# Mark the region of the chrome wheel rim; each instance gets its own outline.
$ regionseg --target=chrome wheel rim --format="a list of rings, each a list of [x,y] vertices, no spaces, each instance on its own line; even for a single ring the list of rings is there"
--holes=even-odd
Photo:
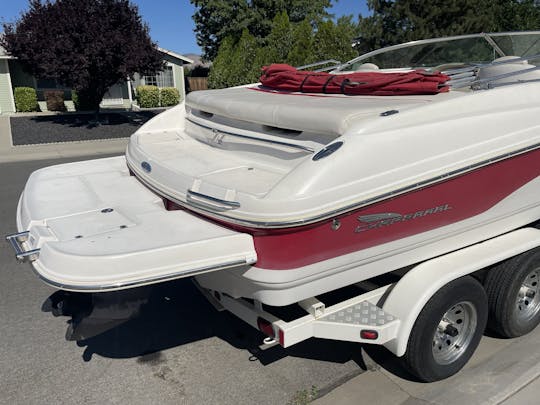
[[[477,326],[477,310],[471,302],[465,301],[454,305],[444,314],[436,328],[433,336],[432,347],[432,351],[434,359],[438,364],[444,365],[452,363],[461,357],[467,350],[474,336]]]
[[[529,321],[536,316],[540,308],[540,294],[539,290],[540,274],[540,268],[536,268],[527,275],[523,281],[516,298],[516,317],[518,321],[524,323]]]

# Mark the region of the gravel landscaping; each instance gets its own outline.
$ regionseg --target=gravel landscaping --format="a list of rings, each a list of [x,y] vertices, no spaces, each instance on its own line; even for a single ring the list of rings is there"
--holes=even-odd
[[[13,145],[25,145],[66,142],[92,140],[122,138],[128,137],[147,121],[163,110],[154,111],[128,112],[107,112],[99,115],[99,126],[95,122],[94,114],[66,114],[39,116],[10,117],[12,139]]]

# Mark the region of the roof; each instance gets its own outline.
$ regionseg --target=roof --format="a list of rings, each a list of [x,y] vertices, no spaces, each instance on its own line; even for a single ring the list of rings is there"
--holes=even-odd
[[[193,60],[193,62],[186,65],[184,65],[188,68],[194,68],[200,66],[204,68],[209,68],[212,66],[212,62],[210,61],[203,62],[201,56],[196,54],[186,54],[185,56],[188,58]]]
[[[158,50],[162,53],[182,61],[183,62],[187,63],[191,63],[195,62],[191,59],[187,57],[172,51],[159,47],[158,46]]]
[[[162,48],[158,48],[158,49],[161,53],[165,54],[182,61],[186,63],[191,63],[195,62],[193,60],[182,55],[166,49]],[[1,46],[0,47],[0,59],[16,59],[12,56],[7,54],[6,50]]]

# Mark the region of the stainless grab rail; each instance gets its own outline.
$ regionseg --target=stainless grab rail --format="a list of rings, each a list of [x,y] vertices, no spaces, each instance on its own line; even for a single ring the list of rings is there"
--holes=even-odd
[[[190,190],[188,190],[186,197],[188,202],[195,205],[202,206],[205,208],[209,208],[220,211],[226,211],[239,208],[240,207],[240,203],[236,201],[225,200],[210,196]]]
[[[39,255],[40,249],[25,250],[21,244],[28,240],[29,231],[22,232],[6,236],[6,240],[10,242],[11,245],[15,251],[15,255],[16,259],[23,262],[27,260],[32,261],[36,261]]]
[[[471,87],[474,89],[489,89],[492,82],[503,79],[512,77],[516,77],[531,72],[540,70],[540,65],[539,67],[535,67],[506,73],[484,78],[480,79],[473,76],[475,79],[463,78],[453,80],[449,80],[446,84],[454,88],[465,87]],[[527,82],[538,81],[538,79],[531,79],[527,80],[523,80],[523,82]]]
[[[534,71],[540,70],[540,66],[534,66],[530,68],[506,73],[481,79],[477,77],[478,71],[483,68],[502,65],[512,64],[520,62],[527,62],[531,60],[536,60],[540,59],[540,54],[518,57],[513,57],[509,59],[501,61],[494,61],[490,63],[477,63],[463,68],[451,69],[442,72],[450,77],[450,80],[446,84],[454,88],[459,88],[475,86],[479,89],[485,89],[490,88],[490,83],[502,79],[517,76]],[[525,81],[537,81],[537,79],[533,79]]]

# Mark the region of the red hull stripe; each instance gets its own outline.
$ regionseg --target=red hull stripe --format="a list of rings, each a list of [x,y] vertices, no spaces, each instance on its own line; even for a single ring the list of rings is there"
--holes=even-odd
[[[457,177],[339,216],[340,226],[338,230],[332,230],[332,220],[326,220],[313,225],[277,230],[241,229],[253,235],[258,258],[256,266],[263,269],[282,270],[293,269],[378,245],[454,223],[477,215],[489,209],[522,186],[540,175],[540,150],[535,150],[530,152],[489,165]],[[379,215],[384,213],[400,214],[379,219]]]

